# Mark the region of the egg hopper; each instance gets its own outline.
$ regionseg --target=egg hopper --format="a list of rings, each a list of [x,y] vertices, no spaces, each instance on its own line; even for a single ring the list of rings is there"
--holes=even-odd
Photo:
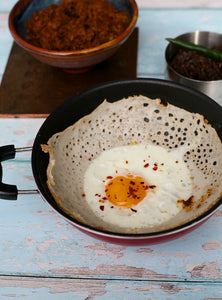
[[[48,169],[48,186],[51,193],[50,197],[54,196],[53,205],[59,206],[59,210],[69,218],[90,227],[117,233],[130,234],[146,234],[167,231],[198,219],[218,205],[221,193],[220,186],[222,157],[221,142],[213,126],[221,133],[221,112],[215,113],[218,108],[217,104],[207,97],[197,92],[169,82],[158,80],[151,80],[138,79],[126,81],[113,82],[93,88],[73,97],[64,104],[62,108],[59,128],[54,128],[55,135],[51,138],[52,132],[46,139],[47,133],[44,132],[44,145],[50,137],[49,148],[44,149],[50,153],[50,163]],[[82,178],[89,162],[88,158],[97,156],[104,149],[116,146],[130,144],[134,142],[140,143],[145,141],[171,149],[186,145],[188,149],[185,155],[185,159],[191,171],[194,181],[194,203],[189,209],[185,209],[168,223],[157,227],[131,230],[117,228],[104,223],[97,219],[82,201]],[[70,110],[72,106],[74,114],[65,123],[65,115],[71,116]],[[57,117],[58,110],[50,116],[51,120]],[[120,101],[116,101],[134,95],[140,96]],[[142,97],[161,98],[161,101],[149,99]],[[106,97],[108,102],[101,104]],[[65,129],[61,135],[57,133]],[[43,167],[46,171],[48,163]],[[77,121],[76,125],[68,127]],[[206,119],[213,125],[207,124]],[[63,119],[64,124],[60,126]],[[91,114],[83,118],[86,114]]]

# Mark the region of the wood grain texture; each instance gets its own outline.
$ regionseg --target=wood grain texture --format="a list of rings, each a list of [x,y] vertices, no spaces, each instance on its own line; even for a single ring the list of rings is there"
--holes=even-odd
[[[17,298],[33,300],[46,299],[60,300],[63,299],[67,300],[76,299],[86,300],[95,299],[121,300],[123,299],[134,300],[155,299],[162,300],[169,299],[176,300],[180,298],[192,300],[201,299],[221,299],[222,293],[219,283],[212,283],[202,284],[198,282],[195,284],[179,282],[171,283],[167,281],[163,282],[133,281],[105,280],[88,280],[56,278],[46,278],[14,277],[0,276],[0,299],[10,299]]]
[[[222,2],[219,0],[210,0],[212,1],[206,0],[194,0],[196,1],[188,0],[187,1],[181,0],[155,0],[157,1],[149,0],[137,0],[137,5],[138,3],[139,8],[204,8],[202,7],[211,8],[215,8],[222,7]],[[13,0],[1,0],[0,5],[0,11],[9,11],[14,5],[17,1]]]
[[[204,8],[202,7],[209,8],[215,8],[222,7],[222,2],[219,0],[210,0],[212,1],[206,0],[194,0],[196,1],[190,0],[185,0],[187,1],[179,0],[159,0],[155,1],[149,0],[137,0],[139,7],[144,8],[191,8]]]

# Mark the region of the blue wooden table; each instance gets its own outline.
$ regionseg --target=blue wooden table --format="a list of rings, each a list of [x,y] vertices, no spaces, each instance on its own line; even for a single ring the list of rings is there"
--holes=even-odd
[[[66,299],[188,299],[222,299],[222,210],[220,210],[202,226],[181,238],[167,243],[149,246],[137,247],[125,247],[98,241],[83,234],[70,225],[44,202],[39,195],[19,195],[17,201],[0,200],[0,300],[5,299]],[[165,78],[165,69],[164,52],[166,45],[165,37],[174,37],[180,34],[198,29],[222,32],[222,7],[215,7],[217,1],[211,1],[212,7],[204,8],[200,6],[195,8],[181,7],[182,1],[169,1],[169,6],[162,7],[164,1],[156,2],[156,8],[151,1],[142,1],[139,12],[138,25],[139,29],[138,76],[147,77]],[[36,134],[44,119],[40,118],[0,118],[0,145],[13,144],[17,147],[31,146]],[[4,182],[16,184],[19,189],[36,189],[35,182],[32,175],[30,159],[30,153],[16,154],[16,159],[4,163]],[[12,38],[8,30],[7,23],[8,13],[14,4],[15,0],[0,0],[0,77],[3,75],[12,43]],[[175,2],[175,7],[169,7]]]

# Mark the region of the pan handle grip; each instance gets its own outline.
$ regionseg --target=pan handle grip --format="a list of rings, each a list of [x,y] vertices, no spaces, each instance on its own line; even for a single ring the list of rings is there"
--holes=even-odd
[[[0,149],[0,197],[1,199],[12,200],[17,200],[18,192],[17,188],[15,185],[11,185],[3,183],[2,180],[3,175],[2,166],[1,162],[7,160],[15,158],[15,155],[16,151],[14,145],[7,145],[5,146],[1,146]]]

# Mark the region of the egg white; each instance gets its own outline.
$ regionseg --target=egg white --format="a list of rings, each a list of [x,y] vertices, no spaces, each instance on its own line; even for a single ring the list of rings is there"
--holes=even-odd
[[[176,201],[181,200],[188,200],[192,195],[192,181],[190,172],[183,158],[185,148],[180,148],[170,151],[160,146],[138,144],[121,147],[117,147],[103,152],[91,162],[84,175],[84,191],[85,199],[97,217],[110,224],[119,226],[123,228],[136,228],[151,227],[159,225],[163,223],[179,213],[182,208],[181,204]],[[105,191],[105,187],[109,180],[106,176],[127,176],[127,174],[143,177],[148,184],[156,186],[154,189],[149,189],[145,198],[137,205],[131,208],[118,207],[106,200],[102,203],[101,199],[106,196]]]

